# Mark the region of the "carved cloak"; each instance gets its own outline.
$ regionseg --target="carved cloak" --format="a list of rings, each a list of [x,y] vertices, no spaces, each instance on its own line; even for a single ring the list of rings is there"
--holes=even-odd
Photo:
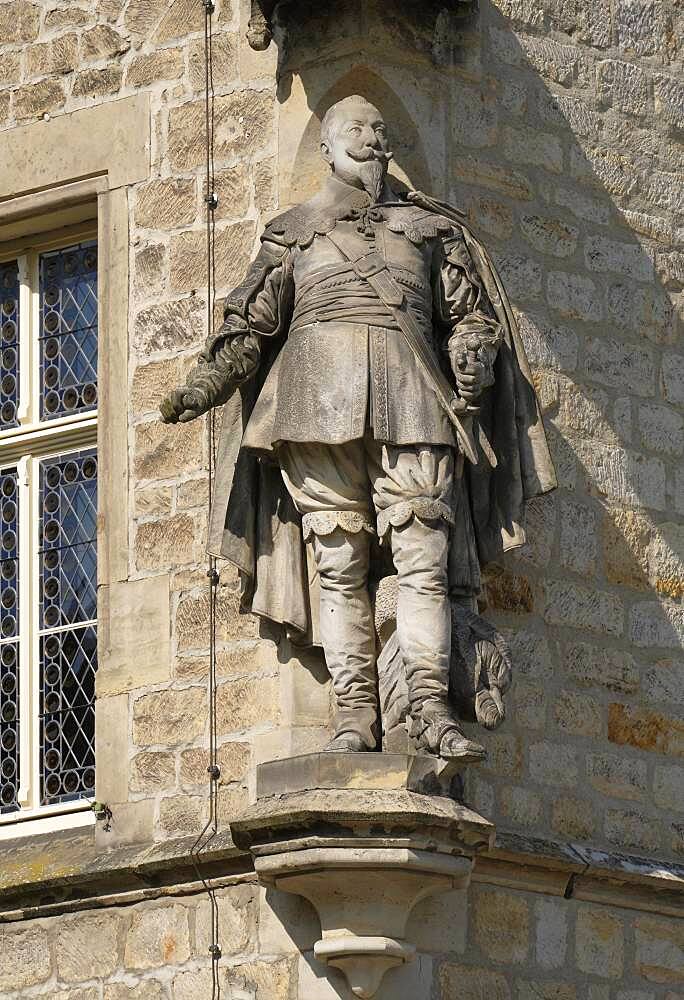
[[[479,276],[503,330],[503,339],[494,365],[495,386],[482,397],[479,419],[499,461],[495,470],[484,459],[475,467],[466,462],[463,477],[455,483],[456,523],[451,542],[450,581],[455,592],[477,594],[479,587],[479,567],[498,560],[504,552],[525,543],[524,510],[526,501],[554,489],[557,483],[526,355],[508,297],[488,253],[467,226],[461,213],[451,206],[414,191],[408,196],[414,205],[449,218],[460,227]],[[318,590],[316,573],[303,540],[300,517],[285,487],[278,464],[240,446],[247,423],[270,369],[277,364],[283,337],[267,341],[258,374],[225,404],[216,460],[217,474],[210,517],[208,549],[211,555],[227,559],[239,568],[242,586],[241,609],[285,626],[294,642],[318,644]]]

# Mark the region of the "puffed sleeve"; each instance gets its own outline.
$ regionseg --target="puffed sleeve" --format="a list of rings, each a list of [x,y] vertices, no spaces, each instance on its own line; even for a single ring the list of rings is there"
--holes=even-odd
[[[440,323],[446,332],[446,345],[454,370],[459,358],[469,349],[477,348],[480,358],[491,370],[502,339],[502,330],[460,231],[456,230],[442,241],[435,272],[435,295]]]

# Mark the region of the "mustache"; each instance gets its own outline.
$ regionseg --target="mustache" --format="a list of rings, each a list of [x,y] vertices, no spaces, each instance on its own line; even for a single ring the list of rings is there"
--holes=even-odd
[[[349,157],[355,161],[361,163],[376,161],[387,164],[394,158],[393,152],[386,152],[379,150],[369,149],[362,152],[356,152],[348,149],[346,152]]]

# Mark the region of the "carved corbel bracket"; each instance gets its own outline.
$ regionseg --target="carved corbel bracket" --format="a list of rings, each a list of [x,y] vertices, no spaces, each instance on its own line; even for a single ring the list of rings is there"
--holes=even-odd
[[[272,27],[272,17],[278,0],[251,0],[251,14],[248,26],[247,36],[250,46],[257,51],[262,51],[268,48],[273,36]]]
[[[387,971],[414,960],[415,947],[406,937],[408,919],[416,903],[433,894],[467,887],[476,854],[493,846],[493,824],[444,794],[452,776],[436,758],[394,754],[337,754],[327,752],[266,763],[257,767],[257,803],[230,827],[235,844],[251,853],[257,875],[263,885],[304,897],[314,906],[320,919],[322,935],[313,948],[318,960],[343,972],[353,996],[366,1000],[375,997]]]

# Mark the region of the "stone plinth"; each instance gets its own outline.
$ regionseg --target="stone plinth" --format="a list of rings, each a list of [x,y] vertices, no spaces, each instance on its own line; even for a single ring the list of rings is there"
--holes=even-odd
[[[412,960],[416,949],[406,938],[406,924],[414,905],[429,895],[468,885],[475,854],[493,845],[494,828],[490,822],[442,793],[452,780],[454,769],[435,758],[392,754],[348,754],[320,753],[262,764],[257,768],[257,803],[230,827],[236,845],[251,852],[261,883],[306,897],[315,907],[321,920],[322,936],[315,946],[316,957],[344,972],[354,997],[373,998],[387,970]]]

